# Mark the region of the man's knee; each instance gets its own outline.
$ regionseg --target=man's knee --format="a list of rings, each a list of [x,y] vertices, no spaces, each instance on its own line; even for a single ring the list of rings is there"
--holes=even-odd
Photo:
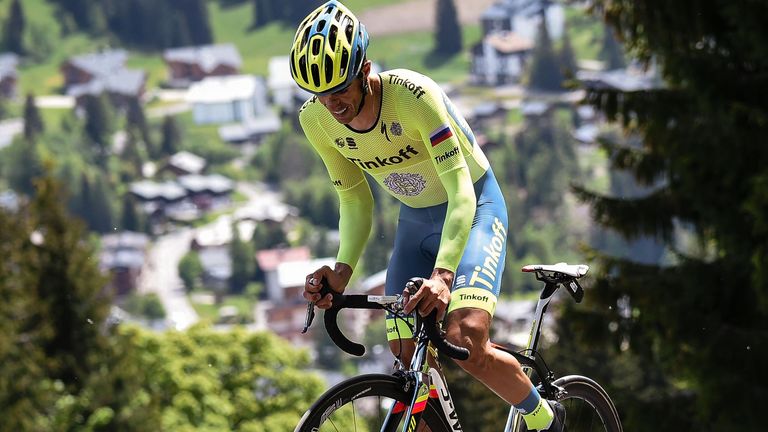
[[[467,308],[465,309],[458,309],[452,312],[446,321],[446,339],[453,344],[466,348],[470,351],[470,357],[465,361],[456,362],[465,370],[470,373],[487,367],[489,362],[488,355],[488,345],[490,325],[490,315],[485,311],[478,309]]]

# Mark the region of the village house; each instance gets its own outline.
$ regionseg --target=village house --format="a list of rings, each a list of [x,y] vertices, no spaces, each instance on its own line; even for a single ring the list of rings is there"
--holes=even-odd
[[[149,240],[147,235],[140,233],[126,231],[118,233],[104,235],[101,239],[100,268],[110,274],[110,280],[109,287],[114,294],[119,296],[135,292],[144,267]]]
[[[115,107],[126,109],[133,100],[140,100],[145,96],[147,76],[145,71],[126,68],[127,52],[123,50],[112,50],[72,57],[60,67],[65,80],[66,94],[74,98],[77,106],[81,106],[85,97],[90,96],[98,96],[107,93]]]
[[[231,204],[231,194],[234,190],[234,181],[220,175],[185,175],[173,180],[158,182],[150,180],[144,180],[132,183],[129,187],[129,193],[137,199],[140,207],[145,214],[150,215],[150,223],[154,224],[164,222],[168,220],[183,221],[191,221],[208,212],[223,208]]]
[[[187,101],[192,107],[193,117],[196,124],[222,124],[219,130],[220,137],[226,142],[243,142],[256,140],[266,135],[276,132],[280,127],[280,119],[268,104],[267,88],[263,78],[251,75],[235,75],[223,77],[212,77],[206,78],[192,85],[187,94]]]
[[[196,46],[166,49],[163,58],[168,67],[169,75],[167,85],[173,88],[187,88],[193,83],[208,77],[222,76],[239,74],[242,63],[242,59],[236,47],[232,44],[219,44],[215,45]]]
[[[18,57],[12,53],[2,53],[0,56],[0,98],[12,99],[16,97],[18,93],[17,87],[18,75],[17,69],[18,61]]]
[[[263,276],[265,291],[264,296],[266,300],[277,303],[284,303],[282,288],[279,283],[278,272],[277,272],[279,265],[285,262],[305,261],[309,260],[311,256],[310,249],[306,246],[289,248],[291,247],[262,250],[256,251],[256,262],[259,270]]]
[[[542,18],[546,17],[547,28],[554,39],[560,38],[564,28],[564,12],[563,7],[546,0],[500,0],[489,7],[481,16],[481,26],[483,30],[483,39],[471,48],[471,62],[470,79],[474,84],[494,86],[512,84],[519,82],[531,55]]]
[[[269,91],[272,96],[272,102],[275,106],[279,107],[283,114],[291,114],[295,112],[299,106],[312,96],[310,93],[300,88],[296,83],[291,76],[288,56],[273,57],[269,60],[268,69],[267,86]]]

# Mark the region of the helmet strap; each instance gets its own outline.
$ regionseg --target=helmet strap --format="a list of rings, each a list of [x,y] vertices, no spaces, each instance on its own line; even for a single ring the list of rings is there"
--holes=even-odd
[[[359,75],[362,81],[361,83],[362,97],[360,102],[357,108],[357,114],[359,115],[364,105],[366,96],[369,90],[369,86],[367,80],[367,79],[360,71]]]

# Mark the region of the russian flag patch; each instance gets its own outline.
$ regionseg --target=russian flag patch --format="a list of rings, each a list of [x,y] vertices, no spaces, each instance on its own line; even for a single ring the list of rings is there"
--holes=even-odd
[[[448,124],[444,124],[439,127],[434,131],[430,135],[430,139],[432,147],[434,147],[453,136],[453,134]]]

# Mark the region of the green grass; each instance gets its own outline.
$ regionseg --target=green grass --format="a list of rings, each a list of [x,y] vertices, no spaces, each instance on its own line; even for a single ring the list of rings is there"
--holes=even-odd
[[[597,60],[602,46],[602,40],[604,29],[604,24],[598,19],[588,14],[584,9],[576,7],[565,8],[566,14],[566,19],[573,49],[577,59]]]
[[[434,37],[432,32],[418,32],[379,37],[371,40],[368,52],[368,57],[381,65],[384,69],[401,68],[411,69],[428,75],[437,82],[459,83],[464,81],[468,74],[470,62],[469,53],[469,48],[480,40],[481,29],[478,25],[462,27],[463,52],[449,58],[438,58],[431,53],[434,43]]]
[[[246,317],[249,323],[253,320],[253,308],[255,301],[252,296],[244,295],[232,295],[224,298],[221,304],[217,305],[194,303],[193,301],[192,305],[202,320],[216,322],[219,317],[219,308],[226,306],[235,306],[238,312],[238,316]]]

